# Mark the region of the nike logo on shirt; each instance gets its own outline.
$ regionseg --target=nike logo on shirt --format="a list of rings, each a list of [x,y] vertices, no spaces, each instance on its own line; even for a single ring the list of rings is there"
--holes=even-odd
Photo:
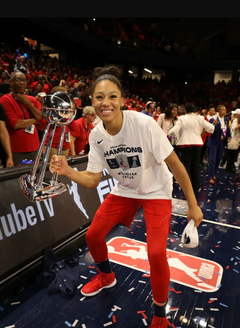
[[[97,144],[100,144],[103,140],[103,139],[99,141],[97,141]]]

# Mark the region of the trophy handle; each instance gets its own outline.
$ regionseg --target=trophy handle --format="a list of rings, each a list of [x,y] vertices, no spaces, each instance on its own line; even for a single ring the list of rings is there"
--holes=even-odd
[[[59,143],[57,155],[60,156],[62,151],[63,143],[66,127],[66,125],[62,126],[61,136],[60,139],[60,143]],[[58,176],[57,172],[54,172],[52,176],[51,183],[53,186],[57,181]]]

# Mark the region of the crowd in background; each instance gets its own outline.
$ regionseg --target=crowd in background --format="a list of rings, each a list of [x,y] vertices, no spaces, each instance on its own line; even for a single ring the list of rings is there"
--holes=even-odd
[[[75,101],[77,108],[77,113],[74,121],[78,122],[78,129],[83,129],[85,134],[82,138],[82,147],[76,146],[78,151],[76,153],[74,145],[80,137],[76,131],[76,127],[69,125],[69,137],[63,150],[67,150],[66,155],[74,155],[87,153],[89,134],[97,121],[96,114],[91,105],[91,88],[93,81],[92,72],[91,68],[86,67],[72,66],[62,62],[55,57],[53,58],[48,55],[39,54],[36,50],[25,41],[20,47],[16,47],[2,43],[0,51],[0,102],[5,96],[13,91],[11,81],[13,73],[16,81],[16,74],[20,73],[25,76],[26,82],[24,94],[29,97],[30,102],[33,96],[36,101],[36,107],[41,110],[41,104],[47,95],[56,91],[63,91],[69,93]],[[167,82],[163,76],[159,79],[150,77],[139,79],[130,74],[122,80],[125,93],[123,110],[134,110],[151,116],[159,123],[162,119],[162,115],[169,112],[174,106],[175,114],[171,118],[171,128],[173,128],[175,120],[182,115],[186,115],[185,106],[190,103],[194,106],[194,113],[203,116],[208,122],[212,118],[211,109],[217,110],[219,105],[225,108],[224,117],[228,118],[230,127],[233,119],[237,117],[232,114],[240,105],[240,83],[220,81],[216,84],[208,82],[197,81],[187,84]],[[210,134],[206,132],[202,134],[203,146],[199,164],[203,164],[203,159],[208,156],[208,149],[205,136]],[[47,123],[42,124],[42,117],[37,124],[38,137],[40,141]],[[7,162],[2,161],[3,166],[17,165],[11,157]],[[33,160],[40,143],[36,143],[32,156],[27,158]],[[179,156],[180,153],[176,143],[175,142],[174,147]],[[6,125],[9,131],[8,123],[8,119],[6,119]],[[168,135],[169,139],[174,140],[173,136]],[[60,134],[58,134],[58,139],[55,143],[57,146]],[[214,176],[211,176],[211,184],[214,180]],[[7,152],[2,147],[0,152]],[[29,104],[25,99],[23,105]],[[14,128],[12,128],[12,133],[15,133]],[[87,106],[88,110],[83,111]],[[81,124],[77,121],[81,119]],[[235,152],[235,161],[237,155]]]

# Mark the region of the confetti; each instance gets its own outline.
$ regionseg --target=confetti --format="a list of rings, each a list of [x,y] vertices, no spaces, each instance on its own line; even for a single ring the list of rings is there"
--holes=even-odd
[[[80,289],[83,285],[84,284],[80,284],[77,288],[78,289]]]
[[[113,323],[114,323],[118,322],[116,321],[116,317],[117,316],[113,315],[112,316]]]
[[[75,327],[77,324],[79,320],[76,319],[72,325],[72,327]]]
[[[142,318],[143,324],[146,326],[148,326],[146,319]]]
[[[136,288],[133,287],[129,289],[128,292],[130,292],[134,290]]]
[[[210,311],[219,311],[219,309],[217,308],[210,308]]]
[[[102,325],[105,327],[109,326],[113,324],[112,322],[109,322]]]
[[[117,310],[121,310],[121,308],[115,305],[114,305],[112,309],[110,310],[114,312]]]
[[[72,326],[71,323],[70,323],[67,321],[65,321],[65,324],[70,327]]]
[[[83,297],[79,300],[82,301],[87,297]]]
[[[15,305],[20,304],[20,301],[16,301],[18,302],[12,302],[11,305]]]
[[[203,308],[199,308],[195,307],[195,310],[200,311],[204,311],[204,309]]]
[[[140,283],[144,283],[145,285],[146,281],[139,280],[138,282]]]
[[[87,277],[81,275],[80,278],[87,279]]]
[[[223,306],[227,308],[228,308],[228,305],[222,304],[224,303],[219,303],[219,305]]]
[[[86,328],[86,325],[84,324],[82,324],[82,328]]]

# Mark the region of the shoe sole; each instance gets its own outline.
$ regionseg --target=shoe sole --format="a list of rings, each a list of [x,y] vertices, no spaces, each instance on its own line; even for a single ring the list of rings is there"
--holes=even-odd
[[[116,277],[113,282],[110,284],[106,286],[104,286],[98,290],[94,292],[90,293],[85,293],[81,290],[82,295],[87,296],[94,296],[98,294],[99,293],[104,289],[110,288],[115,286],[117,282]]]

